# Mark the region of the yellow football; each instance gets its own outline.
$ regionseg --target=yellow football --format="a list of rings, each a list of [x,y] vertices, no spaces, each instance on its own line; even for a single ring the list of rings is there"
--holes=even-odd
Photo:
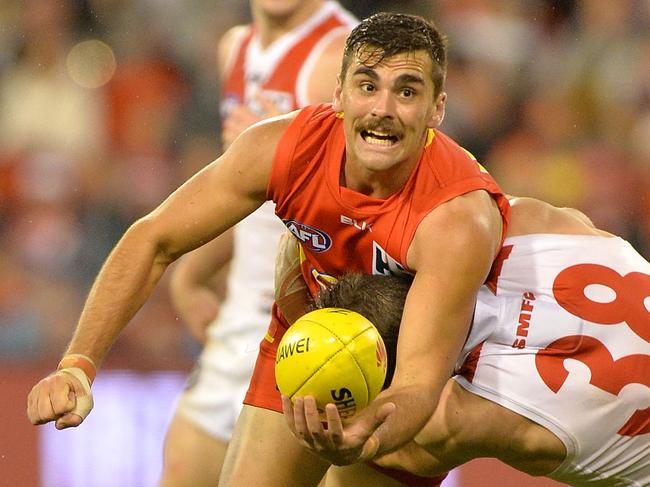
[[[381,391],[385,379],[387,363],[386,351],[382,338],[371,322],[356,312],[339,308],[325,308],[310,312],[301,317],[287,330],[279,344],[275,364],[275,377],[280,392],[294,401],[295,397],[310,395],[315,397],[319,411],[323,414],[326,403],[335,403],[342,418],[351,416],[364,407]]]

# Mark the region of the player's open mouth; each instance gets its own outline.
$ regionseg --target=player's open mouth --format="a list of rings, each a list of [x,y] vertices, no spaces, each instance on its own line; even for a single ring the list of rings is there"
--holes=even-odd
[[[385,146],[391,146],[399,141],[398,137],[387,132],[379,130],[362,130],[360,134],[363,140],[369,144]]]

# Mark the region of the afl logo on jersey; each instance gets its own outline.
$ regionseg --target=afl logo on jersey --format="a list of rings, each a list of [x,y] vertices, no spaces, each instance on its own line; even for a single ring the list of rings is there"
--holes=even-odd
[[[283,222],[288,229],[303,245],[308,250],[319,253],[327,251],[331,247],[332,241],[330,237],[324,232],[320,230],[301,223],[294,220],[283,220]]]

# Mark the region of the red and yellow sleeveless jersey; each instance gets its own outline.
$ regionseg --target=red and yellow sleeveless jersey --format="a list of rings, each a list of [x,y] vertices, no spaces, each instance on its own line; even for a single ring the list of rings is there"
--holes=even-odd
[[[330,104],[319,104],[302,109],[283,135],[275,155],[267,196],[276,203],[276,213],[301,243],[303,254],[303,273],[313,293],[329,281],[347,272],[361,272],[371,274],[397,274],[411,271],[406,264],[406,255],[418,226],[424,217],[439,205],[457,196],[479,189],[487,191],[496,200],[504,219],[504,235],[509,213],[509,202],[494,180],[472,155],[438,130],[431,130],[421,158],[404,187],[387,199],[376,199],[340,186],[339,181],[345,150],[345,142],[342,119],[336,115]]]

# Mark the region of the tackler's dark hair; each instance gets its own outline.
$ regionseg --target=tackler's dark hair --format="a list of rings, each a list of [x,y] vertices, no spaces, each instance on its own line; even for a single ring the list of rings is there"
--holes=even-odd
[[[349,273],[341,277],[338,282],[320,291],[312,305],[312,309],[335,307],[349,309],[362,315],[374,324],[382,337],[386,348],[388,361],[387,374],[384,387],[389,387],[394,373],[399,329],[406,296],[412,282],[412,277],[408,276],[403,277],[370,275],[358,273]]]

